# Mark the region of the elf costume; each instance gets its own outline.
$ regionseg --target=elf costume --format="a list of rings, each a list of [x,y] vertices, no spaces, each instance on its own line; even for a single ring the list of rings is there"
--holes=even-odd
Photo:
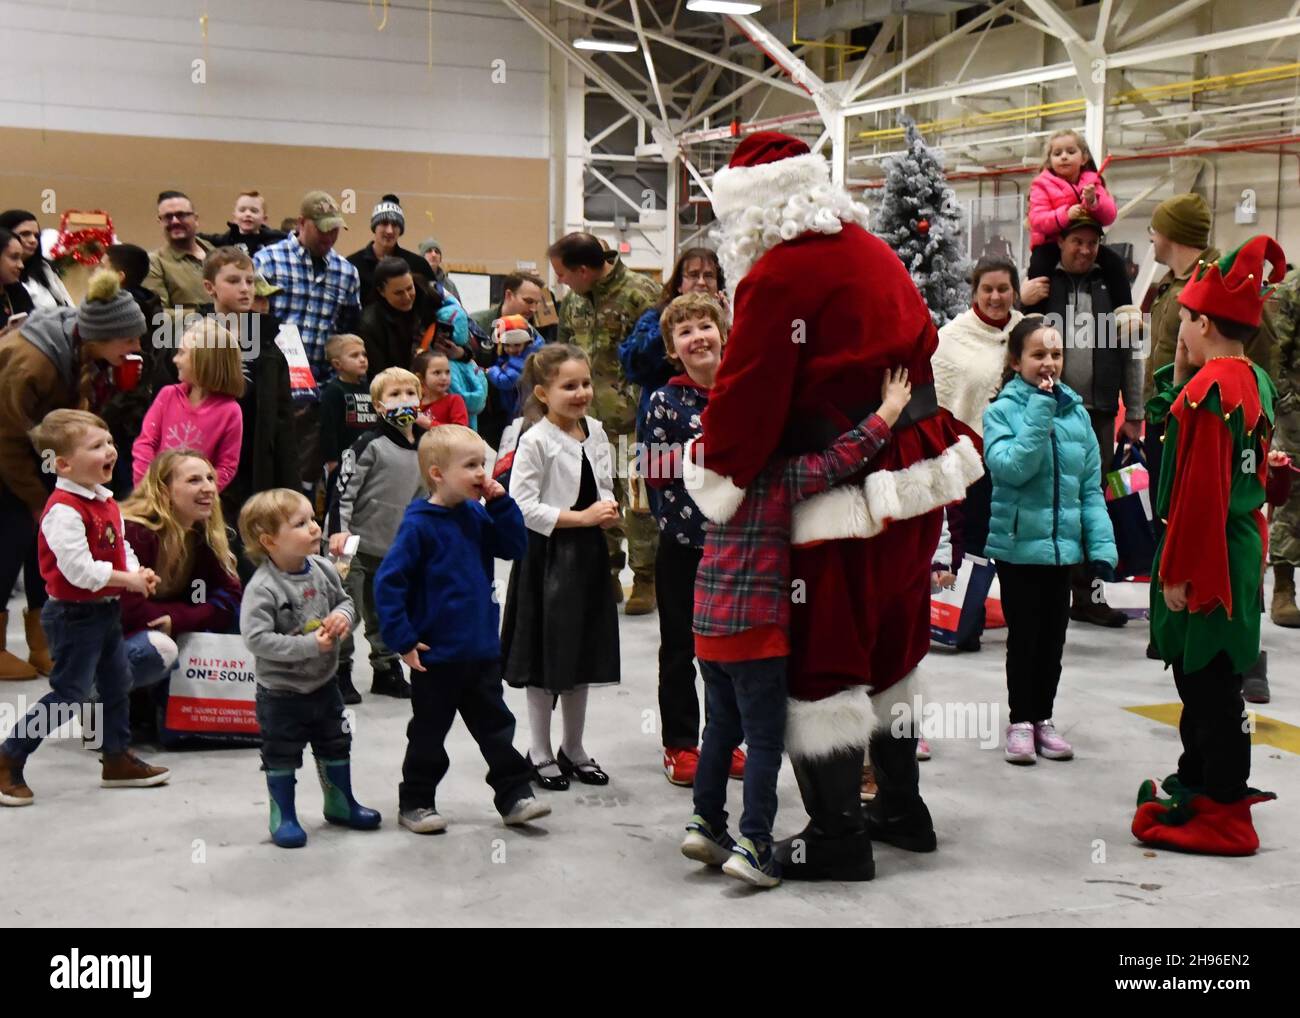
[[[684,460],[686,486],[700,509],[711,520],[729,520],[759,472],[773,459],[824,449],[879,405],[883,373],[896,365],[908,369],[913,395],[888,444],[858,475],[796,507],[792,536],[791,579],[799,585],[792,599],[787,744],[810,823],[803,834],[777,848],[786,878],[858,878],[870,871],[871,837],[922,851],[934,848],[934,831],[920,791],[914,738],[891,738],[894,703],[912,705],[914,669],[929,647],[930,562],[939,537],[942,506],[959,500],[983,471],[980,455],[936,401],[930,362],[938,338],[929,311],[896,253],[866,230],[867,210],[830,182],[828,164],[798,140],[772,131],[748,136],[713,181],[713,205],[720,224],[719,260],[734,289],[734,325],[703,421],[703,433]],[[880,790],[871,817],[864,818],[858,798],[864,754],[869,741]]]
[[[1175,384],[1173,363],[1155,371],[1155,392],[1147,407],[1150,420],[1165,427],[1156,511],[1168,524],[1157,551],[1151,594],[1151,637],[1162,659],[1173,668],[1183,708],[1179,727],[1183,748],[1177,772],[1162,783],[1170,798],[1157,798],[1152,781],[1143,783],[1131,831],[1144,843],[1209,854],[1246,855],[1259,848],[1249,807],[1276,796],[1249,788],[1250,740],[1242,691],[1242,675],[1260,656],[1261,578],[1268,533],[1261,508],[1270,494],[1267,459],[1273,430],[1275,389],[1266,372],[1241,355],[1210,358],[1181,386]],[[1259,235],[1215,263],[1201,262],[1178,298],[1183,307],[1198,314],[1257,327],[1271,286],[1265,286],[1264,262],[1273,266],[1267,282],[1276,285],[1285,269],[1285,256],[1274,239]],[[1187,609],[1175,612],[1166,605],[1163,587],[1187,584]]]

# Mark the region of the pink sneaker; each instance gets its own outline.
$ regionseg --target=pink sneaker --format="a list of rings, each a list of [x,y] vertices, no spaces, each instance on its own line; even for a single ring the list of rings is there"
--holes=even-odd
[[[1073,759],[1073,751],[1071,745],[1057,733],[1053,721],[1049,720],[1038,722],[1033,724],[1034,742],[1038,753],[1047,759],[1060,760]]]
[[[916,752],[916,759],[919,761],[925,761],[931,759],[931,750],[927,740],[919,737]]]
[[[1008,762],[1023,764],[1036,764],[1035,742],[1034,738],[1035,732],[1033,723],[1027,722],[1009,724],[1006,733],[1005,756]]]

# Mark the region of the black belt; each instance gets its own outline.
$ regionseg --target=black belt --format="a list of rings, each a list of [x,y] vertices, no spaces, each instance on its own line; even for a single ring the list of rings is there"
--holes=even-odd
[[[798,455],[827,448],[845,431],[823,415],[790,423],[782,442],[782,452],[786,455]],[[940,410],[934,383],[913,386],[910,401],[900,415],[892,430],[899,431],[937,414]],[[870,402],[842,412],[856,425],[880,408],[882,401],[877,398]]]

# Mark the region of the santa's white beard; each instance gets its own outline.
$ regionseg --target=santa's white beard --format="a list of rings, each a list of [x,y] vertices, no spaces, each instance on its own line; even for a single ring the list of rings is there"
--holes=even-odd
[[[790,195],[777,204],[740,209],[722,216],[711,232],[711,238],[716,245],[720,265],[731,292],[762,254],[776,245],[810,231],[831,234],[839,233],[846,221],[868,228],[869,213],[865,205],[854,201],[845,189],[826,182],[806,192]]]

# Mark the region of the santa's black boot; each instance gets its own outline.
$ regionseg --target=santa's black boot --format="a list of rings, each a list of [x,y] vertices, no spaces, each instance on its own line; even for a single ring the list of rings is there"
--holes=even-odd
[[[875,876],[874,862],[859,797],[864,751],[860,748],[837,752],[834,756],[809,760],[792,758],[792,764],[810,822],[801,833],[776,844],[775,852],[785,880],[804,880],[868,881]]]
[[[871,735],[870,756],[878,787],[876,798],[863,807],[870,840],[886,843],[912,852],[931,852],[937,848],[937,840],[930,814],[919,792],[919,768],[916,757],[917,738],[895,738],[888,728],[879,728]]]

